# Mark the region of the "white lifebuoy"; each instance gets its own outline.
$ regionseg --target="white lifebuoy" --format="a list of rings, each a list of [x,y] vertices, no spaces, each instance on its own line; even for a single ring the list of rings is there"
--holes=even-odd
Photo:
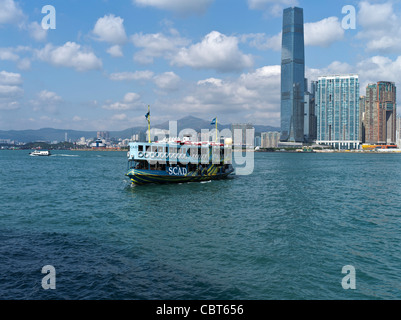
[[[138,155],[139,158],[142,158],[144,156],[143,153],[144,152],[139,152]]]

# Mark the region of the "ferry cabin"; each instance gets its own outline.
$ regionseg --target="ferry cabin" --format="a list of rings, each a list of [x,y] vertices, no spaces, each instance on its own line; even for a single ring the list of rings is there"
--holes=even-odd
[[[169,177],[174,178],[187,177],[202,177],[201,181],[211,179],[216,179],[226,177],[234,171],[232,167],[232,147],[217,143],[203,142],[178,142],[130,143],[130,150],[128,154],[128,175],[134,183],[140,182],[141,179],[135,179],[140,176],[144,180],[149,180],[148,177]],[[167,179],[168,181],[175,179]]]

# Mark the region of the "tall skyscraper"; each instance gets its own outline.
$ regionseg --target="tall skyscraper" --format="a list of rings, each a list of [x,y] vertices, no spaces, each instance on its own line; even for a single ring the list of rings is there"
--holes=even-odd
[[[366,89],[365,114],[365,137],[366,143],[373,144],[392,144],[396,143],[396,118],[397,114],[396,109],[396,88],[394,82],[380,82],[373,84],[369,84]]]
[[[282,46],[281,77],[281,142],[304,142],[304,112],[305,72],[304,28],[303,12],[303,8],[292,7],[284,10],[283,19]]]
[[[360,142],[359,131],[360,133],[359,116],[359,103],[360,99],[359,92],[359,79],[358,75],[346,75],[342,76],[331,76],[319,77],[317,86],[316,95],[317,135],[317,143],[329,145],[339,149],[352,149],[359,148]]]

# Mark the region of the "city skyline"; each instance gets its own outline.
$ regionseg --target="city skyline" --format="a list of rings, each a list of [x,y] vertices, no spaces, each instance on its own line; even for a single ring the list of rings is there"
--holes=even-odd
[[[318,1],[253,1],[204,0],[192,3],[175,0],[163,5],[156,1],[128,0],[117,3],[90,1],[80,3],[71,1],[54,4],[57,20],[56,29],[45,30],[41,28],[42,8],[48,3],[14,0],[0,0],[3,12],[0,18],[0,33],[3,40],[0,49],[0,130],[38,129],[47,127],[112,131],[144,124],[143,117],[150,103],[152,110],[152,120],[159,123],[192,115],[206,119],[217,117],[227,123],[245,122],[280,127],[280,84],[281,34],[283,9],[293,5],[304,9],[305,29],[306,79],[315,81],[321,75],[358,73],[362,89],[371,82],[386,81],[397,83],[401,80],[401,48],[398,36],[401,25],[401,4],[389,1],[354,1],[351,5],[356,9],[356,29],[345,29],[341,23],[346,15],[341,11],[351,3],[345,1],[322,3]]]

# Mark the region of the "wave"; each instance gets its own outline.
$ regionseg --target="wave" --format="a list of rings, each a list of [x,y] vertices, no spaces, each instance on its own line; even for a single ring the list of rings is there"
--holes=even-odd
[[[55,156],[62,157],[79,157],[79,155],[75,155],[63,154],[56,154],[52,155],[52,157],[57,157]]]

